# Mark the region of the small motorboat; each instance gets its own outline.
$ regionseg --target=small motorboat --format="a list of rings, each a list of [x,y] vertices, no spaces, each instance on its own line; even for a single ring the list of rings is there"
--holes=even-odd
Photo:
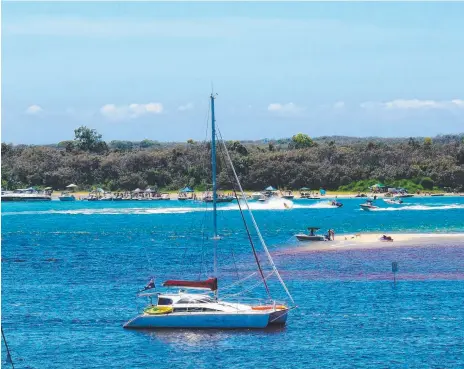
[[[251,198],[254,200],[258,200],[262,195],[261,192],[255,192],[251,194]]]
[[[308,230],[311,232],[308,234],[298,234],[294,236],[300,241],[326,241],[326,239],[325,237],[320,235],[316,235],[315,232],[321,228],[315,227],[308,227]]]
[[[397,196],[397,197],[402,198],[407,198],[415,196],[412,194],[400,194],[398,195]]]
[[[62,201],[75,201],[75,196],[69,192],[68,191],[63,191],[59,197],[59,200]]]
[[[360,204],[361,209],[367,211],[374,210],[372,209],[377,209],[380,207],[373,205],[372,201],[367,200],[366,203],[362,204]]]
[[[294,199],[294,195],[292,191],[288,190],[286,191],[284,191],[281,195],[282,198],[285,199],[292,200]]]
[[[339,202],[334,200],[334,201],[329,202],[329,205],[334,207],[338,207],[339,208],[343,206],[343,204]]]

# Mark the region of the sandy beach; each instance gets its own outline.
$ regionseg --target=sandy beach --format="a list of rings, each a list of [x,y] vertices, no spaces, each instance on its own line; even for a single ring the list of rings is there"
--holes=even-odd
[[[335,197],[339,199],[345,199],[356,198],[357,193],[350,193],[334,192],[328,191],[325,196],[319,196],[321,200],[326,199],[334,199]],[[77,191],[73,193],[77,200],[81,198],[87,197],[90,193],[87,191]],[[460,194],[450,193],[444,193],[443,196],[450,197],[455,197],[464,196],[464,193]],[[178,193],[174,191],[170,191],[169,195],[172,200],[178,199]],[[372,197],[375,195],[379,198],[385,198],[384,194],[365,193],[368,197]],[[52,195],[52,199],[58,200],[58,198],[61,194],[61,191],[54,191]],[[433,197],[430,195],[418,194],[414,194],[413,198],[424,198]],[[299,199],[300,195],[298,191],[294,191],[295,199]],[[245,191],[246,194],[250,196],[254,192],[260,192],[258,191]],[[195,192],[197,197],[201,197],[204,192]],[[221,192],[228,193],[232,193],[232,190],[223,191]]]
[[[355,234],[345,234],[335,235],[335,241],[313,241],[299,242],[298,248],[294,248],[290,251],[298,253],[301,252],[320,251],[339,250],[362,249],[390,248],[394,247],[413,246],[444,245],[448,244],[464,246],[464,233],[375,233],[359,233]],[[392,242],[379,240],[383,234],[393,238]]]

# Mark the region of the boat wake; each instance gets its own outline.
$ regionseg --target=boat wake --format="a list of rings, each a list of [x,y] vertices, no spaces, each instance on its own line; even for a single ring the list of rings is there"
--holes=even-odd
[[[381,208],[371,209],[371,211],[419,211],[440,210],[463,209],[464,209],[464,204],[453,204],[449,205],[434,206],[416,205],[411,205],[399,207],[393,207]]]
[[[213,211],[212,206],[205,207],[203,203],[203,206],[193,207],[161,207],[157,208],[153,207],[139,208],[102,208],[98,209],[92,208],[73,209],[61,210],[26,211],[10,212],[3,212],[1,216],[16,215],[42,215],[47,214],[51,215],[56,214],[81,215],[142,215],[165,214],[182,214],[209,211]],[[288,200],[278,199],[263,203],[249,203],[250,209],[255,210],[287,210],[293,208],[293,202]],[[218,206],[217,211],[238,211],[239,209],[238,204],[231,204],[224,206]]]
[[[299,204],[294,206],[294,208],[309,209],[336,209],[337,207],[330,204],[329,201],[319,201],[321,202],[314,203],[310,205],[301,205]]]
[[[295,207],[294,203],[290,200],[279,198],[272,198],[264,202],[247,202],[251,210],[280,210],[291,209]],[[238,205],[232,205],[228,210],[239,210]],[[225,208],[221,208],[223,209],[218,210],[225,210]]]

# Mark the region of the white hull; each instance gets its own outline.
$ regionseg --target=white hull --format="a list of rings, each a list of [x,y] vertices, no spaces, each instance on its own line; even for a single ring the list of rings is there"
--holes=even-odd
[[[282,310],[284,311],[264,312],[214,313],[177,313],[153,315],[142,314],[134,318],[125,324],[123,328],[136,329],[165,328],[213,328],[217,329],[252,328],[256,329],[265,328],[271,324],[285,324],[289,310]]]

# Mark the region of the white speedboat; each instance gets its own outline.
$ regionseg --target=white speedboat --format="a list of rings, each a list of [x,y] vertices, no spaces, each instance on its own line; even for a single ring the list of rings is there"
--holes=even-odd
[[[320,235],[316,235],[315,232],[321,228],[315,227],[308,227],[308,230],[311,232],[308,234],[298,234],[294,236],[300,241],[326,241],[326,239],[324,236]]]
[[[75,196],[69,192],[68,191],[63,191],[59,197],[59,200],[62,201],[75,201]]]
[[[250,237],[250,244],[258,270],[251,275],[260,275],[260,282],[247,287],[242,293],[249,291],[258,286],[265,287],[268,298],[263,304],[262,301],[250,302],[242,302],[231,297],[222,299],[220,295],[221,290],[218,286],[216,250],[220,241],[217,228],[217,219],[216,152],[216,143],[214,105],[214,96],[211,94],[211,124],[212,134],[211,145],[212,179],[213,233],[212,237],[215,246],[214,259],[214,276],[204,280],[169,280],[163,283],[164,288],[177,288],[175,292],[163,292],[145,293],[148,289],[156,289],[153,278],[138,297],[148,298],[149,302],[142,312],[124,324],[124,328],[138,328],[147,329],[160,328],[206,328],[227,329],[234,328],[255,329],[264,328],[274,324],[285,324],[289,312],[292,308],[273,300],[267,280],[271,275],[276,277],[287,294],[290,301],[294,304],[293,298],[289,292],[275,265],[251,211],[237,175],[234,168],[224,141],[220,142],[226,161],[226,170],[230,169],[232,177],[238,190],[234,194],[241,197],[238,205],[246,230],[250,232],[244,214],[245,209],[257,235],[272,272],[266,276],[260,262],[255,245]],[[243,283],[249,276],[239,281]],[[196,290],[203,291],[199,293],[192,293]],[[221,288],[227,289],[230,285]]]
[[[285,199],[292,200],[293,200],[295,196],[294,195],[292,191],[290,190],[286,190],[282,192],[281,197]]]
[[[19,189],[12,191],[6,191],[2,192],[1,197],[1,201],[51,201],[51,191],[38,191],[31,187],[26,189]]]
[[[255,192],[251,194],[251,196],[253,200],[257,200],[261,198],[262,197],[262,193],[260,192]]]
[[[367,200],[366,203],[362,204],[360,204],[361,209],[367,211],[368,211],[380,208],[377,206],[373,205],[373,202],[369,200]]]

